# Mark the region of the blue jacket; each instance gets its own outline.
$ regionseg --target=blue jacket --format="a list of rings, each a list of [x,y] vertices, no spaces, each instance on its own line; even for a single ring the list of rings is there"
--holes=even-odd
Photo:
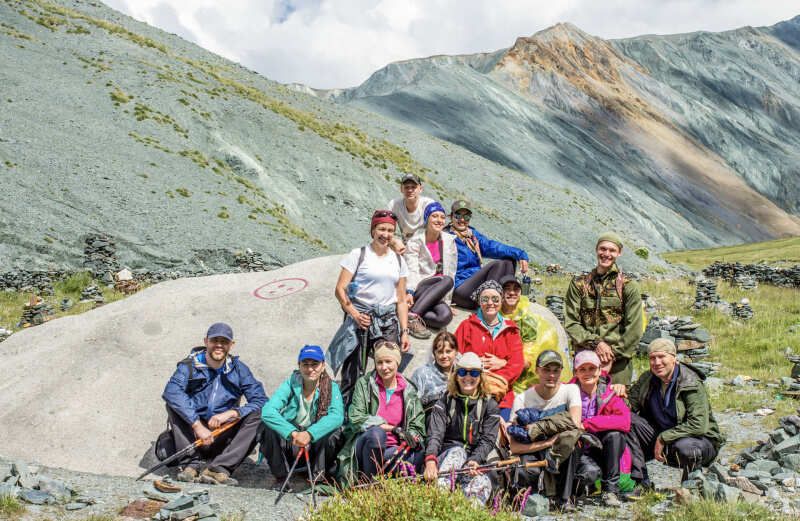
[[[242,418],[255,411],[260,411],[268,400],[261,382],[256,380],[249,368],[235,356],[229,356],[218,372],[205,365],[205,348],[195,348],[187,359],[181,361],[166,385],[162,397],[170,408],[191,425],[199,419],[207,420],[216,414],[235,408]],[[246,397],[247,405],[239,406],[242,396]],[[191,380],[189,374],[191,365]]]
[[[270,401],[262,408],[262,419],[265,424],[285,439],[289,439],[292,432],[298,430],[294,422],[298,412],[298,404],[302,397],[302,376],[296,370],[275,392]],[[311,435],[312,441],[317,441],[339,428],[344,423],[344,408],[343,399],[339,387],[336,382],[332,382],[331,401],[326,415],[308,427],[306,431]],[[319,389],[317,389],[311,404],[310,414],[312,418],[316,416],[319,396]]]
[[[527,253],[521,249],[507,245],[498,241],[492,240],[484,236],[475,229],[470,226],[473,235],[478,241],[482,257],[494,259],[529,260]],[[464,240],[456,235],[456,243],[458,254],[458,264],[455,276],[455,287],[459,286],[477,272],[481,267],[480,259],[477,254],[470,249]],[[449,226],[446,230],[453,233]]]

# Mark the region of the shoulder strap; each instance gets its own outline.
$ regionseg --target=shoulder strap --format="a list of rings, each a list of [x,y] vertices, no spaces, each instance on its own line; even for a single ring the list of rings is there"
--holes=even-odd
[[[455,401],[452,396],[448,395],[447,400],[449,405],[448,410],[448,419],[452,418],[455,416],[456,410],[456,406]]]
[[[615,285],[618,296],[623,303],[624,308],[624,299],[623,301],[625,279],[622,272],[619,271],[615,281]]]
[[[477,401],[477,421],[482,424],[484,409],[484,404],[488,399],[489,398],[485,397]]]
[[[363,262],[365,255],[366,246],[362,246],[360,249],[360,252],[356,267],[353,274],[353,275],[354,280],[356,276],[360,267]]]

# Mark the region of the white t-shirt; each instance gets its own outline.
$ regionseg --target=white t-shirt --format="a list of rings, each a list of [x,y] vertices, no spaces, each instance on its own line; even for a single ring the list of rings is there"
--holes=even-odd
[[[511,420],[514,421],[518,410],[524,408],[532,408],[542,412],[542,417],[552,416],[554,414],[568,410],[573,407],[581,408],[581,400],[579,387],[575,384],[562,384],[559,387],[554,396],[547,400],[543,399],[536,391],[534,387],[532,387],[522,393],[516,394],[512,408],[512,416]]]
[[[397,285],[400,278],[408,276],[408,268],[401,255],[398,265],[398,255],[390,249],[384,256],[378,256],[369,244],[365,249],[364,258],[353,279],[358,285],[358,290],[355,298],[360,302],[369,306],[391,305],[397,303]],[[360,254],[362,248],[356,248],[346,255],[340,263],[341,267],[351,273],[355,272]]]
[[[403,236],[404,241],[408,240],[416,231],[424,226],[424,210],[427,205],[435,201],[428,197],[420,195],[416,211],[410,214],[406,208],[403,197],[393,199],[387,204],[387,208],[396,214],[398,218],[398,226]]]

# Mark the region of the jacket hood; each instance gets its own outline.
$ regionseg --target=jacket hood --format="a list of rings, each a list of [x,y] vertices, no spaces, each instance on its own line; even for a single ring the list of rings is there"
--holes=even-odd
[[[194,368],[199,369],[211,369],[208,365],[200,359],[201,354],[205,359],[205,347],[197,347],[192,350],[189,356],[192,360]],[[223,366],[223,374],[227,374],[231,372],[239,357],[238,356],[228,354]]]

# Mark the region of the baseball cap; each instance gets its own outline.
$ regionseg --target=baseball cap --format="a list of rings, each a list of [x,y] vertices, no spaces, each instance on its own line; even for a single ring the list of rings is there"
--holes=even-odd
[[[233,341],[233,332],[231,327],[225,323],[219,322],[211,325],[208,330],[206,334],[206,338],[222,337],[228,340]]]
[[[574,366],[576,369],[581,366],[588,363],[600,368],[601,364],[599,357],[594,351],[588,350],[584,350],[577,353],[574,360]]]
[[[553,363],[557,364],[563,368],[563,362],[561,356],[556,352],[552,350],[544,350],[537,358],[536,363],[536,367],[543,367]]]
[[[504,276],[499,280],[500,285],[504,287],[506,283],[512,282],[516,284],[521,287],[521,285],[519,281],[516,277],[517,276],[510,274],[508,274]]]
[[[451,213],[453,214],[460,210],[464,210],[468,211],[472,214],[472,211],[468,202],[464,200],[457,200],[452,204],[451,209]]]
[[[650,343],[648,347],[648,355],[657,352],[661,352],[677,356],[677,350],[675,344],[670,340],[666,338],[657,338]]]
[[[476,353],[472,352],[466,352],[461,355],[456,361],[456,368],[473,369],[478,369],[483,370],[483,365],[481,360]]]
[[[407,182],[413,182],[419,185],[423,184],[422,183],[421,178],[418,176],[414,174],[410,173],[403,175],[400,180],[400,184],[403,184]]]
[[[313,360],[321,362],[325,360],[325,357],[321,347],[316,345],[305,345],[300,351],[298,357],[298,362],[302,362],[304,360]]]

